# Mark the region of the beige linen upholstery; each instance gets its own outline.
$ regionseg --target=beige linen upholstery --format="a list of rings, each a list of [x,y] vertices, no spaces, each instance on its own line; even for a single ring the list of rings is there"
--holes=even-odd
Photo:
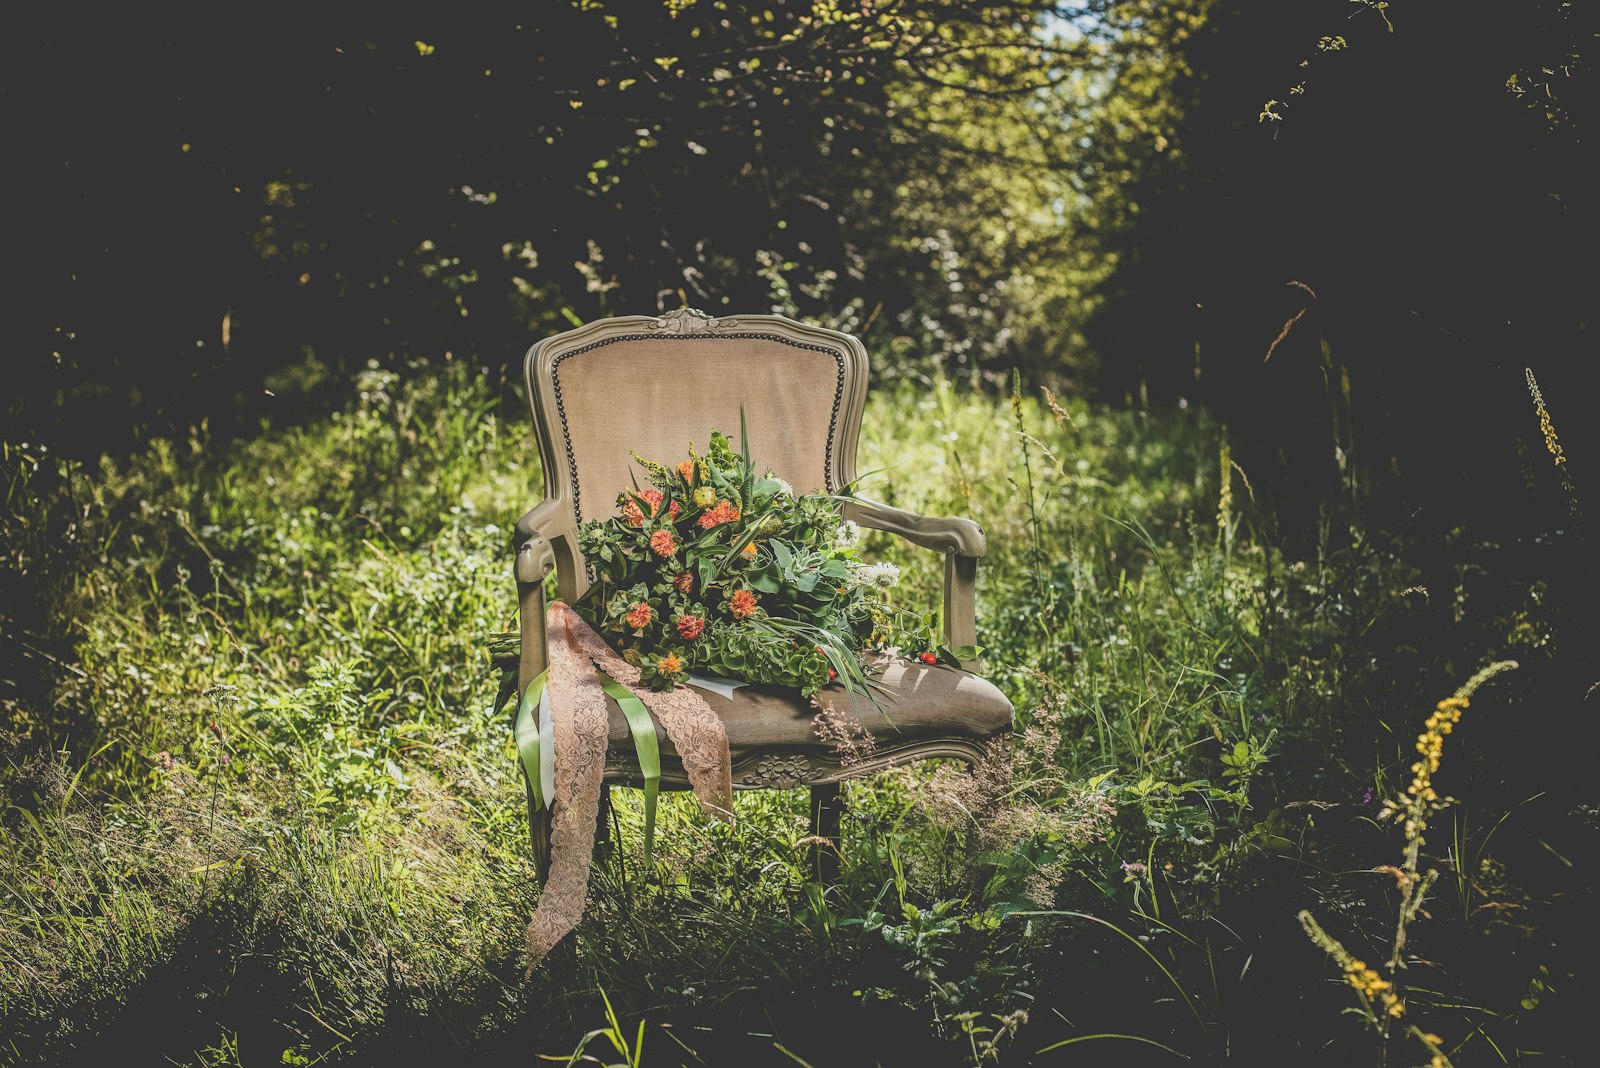
[[[738,334],[691,341],[675,336],[613,341],[562,359],[553,370],[579,485],[578,521],[615,515],[615,496],[639,477],[630,450],[652,459],[683,457],[691,442],[704,453],[711,428],[725,432],[738,448],[742,408],[748,428],[752,461],[790,482],[797,492],[827,491],[829,413],[838,402],[842,378],[841,355]]]

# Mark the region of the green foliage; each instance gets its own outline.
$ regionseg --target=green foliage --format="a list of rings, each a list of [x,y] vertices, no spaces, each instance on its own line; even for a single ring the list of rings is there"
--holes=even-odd
[[[1270,966],[1259,944],[1227,939],[1212,919],[1283,856],[1308,873],[1339,862],[1304,853],[1316,827],[1294,798],[1356,794],[1362,777],[1326,754],[1357,702],[1381,702],[1392,677],[1353,636],[1419,610],[1414,571],[1387,554],[1331,540],[1303,558],[1279,542],[1250,494],[1233,498],[1230,540],[1216,537],[1220,432],[1200,411],[1119,411],[962,391],[948,381],[880,390],[868,406],[861,466],[887,472],[873,494],[917,511],[981,517],[992,548],[979,573],[979,622],[989,673],[1019,706],[1017,743],[991,752],[972,775],[951,765],[901,767],[851,784],[838,884],[811,882],[804,797],[782,790],[741,795],[734,826],[704,821],[689,797],[660,799],[652,855],[644,850],[649,809],[633,790],[612,791],[614,833],[571,955],[552,958],[535,986],[518,990],[520,934],[534,887],[516,753],[496,709],[488,639],[511,618],[504,526],[537,491],[522,432],[503,432],[497,386],[457,364],[442,374],[367,372],[336,417],[222,449],[158,443],[143,457],[88,469],[15,448],[8,546],[50,617],[51,685],[12,697],[0,838],[0,1013],[21,1059],[116,1044],[135,1000],[142,1020],[181,1020],[202,993],[218,1025],[167,1027],[161,1049],[178,1058],[220,1058],[252,1044],[298,1059],[365,1057],[423,1032],[473,1049],[529,1048],[568,1053],[581,1041],[636,1061],[640,1047],[702,1049],[759,1029],[795,1055],[820,1063],[829,1038],[803,1012],[901,1013],[885,1040],[925,1034],[981,1063],[1009,1050],[1094,1039],[1145,1042],[1208,1057],[1248,1003],[1243,976]],[[899,566],[908,603],[935,601],[942,561],[871,534],[861,553]],[[1554,960],[1511,992],[1557,1012],[1570,976]],[[1096,1004],[1092,1034],[1041,1010]],[[780,1020],[753,1030],[730,1022],[750,1004]],[[1317,882],[1321,913],[1347,920],[1336,892]],[[1156,1005],[1129,993],[1153,978],[1165,992]],[[1546,628],[1532,607],[1510,629]]]
[[[639,665],[644,682],[663,690],[684,682],[692,671],[759,684],[790,686],[810,698],[836,678],[853,692],[867,693],[863,653],[892,646],[910,655],[937,649],[948,659],[954,654],[926,635],[928,623],[882,600],[882,592],[898,580],[899,569],[889,564],[866,565],[856,554],[857,530],[841,518],[833,495],[799,494],[769,470],[760,475],[744,450],[735,453],[727,436],[712,429],[707,456],[687,458],[674,468],[635,456],[653,489],[620,491],[615,518],[588,520],[579,530],[579,548],[594,565],[594,582],[575,607],[631,661]]]

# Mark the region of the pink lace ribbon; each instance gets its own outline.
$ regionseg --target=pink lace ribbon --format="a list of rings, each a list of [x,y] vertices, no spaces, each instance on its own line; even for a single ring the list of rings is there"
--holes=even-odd
[[[732,791],[730,754],[725,725],[700,695],[684,685],[663,693],[640,686],[640,671],[625,661],[568,605],[558,601],[547,610],[549,674],[547,682],[555,744],[555,779],[549,876],[527,930],[527,970],[529,975],[555,945],[580,922],[586,901],[609,731],[608,701],[594,671],[596,666],[637,694],[673,743],[704,812],[732,821]]]

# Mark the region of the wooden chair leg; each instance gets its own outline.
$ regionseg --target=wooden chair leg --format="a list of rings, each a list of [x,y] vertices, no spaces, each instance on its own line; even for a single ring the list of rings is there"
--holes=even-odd
[[[531,803],[529,817],[532,849],[535,861],[537,879],[542,886],[548,878],[550,866],[551,832],[551,814],[548,809],[541,807],[535,812]]]
[[[593,855],[595,860],[602,863],[609,859],[612,847],[610,822],[611,810],[611,783],[602,783],[601,788],[600,801],[597,813],[597,823],[594,841]]]
[[[842,805],[841,787],[839,783],[811,785],[811,835],[827,840],[831,847],[816,843],[812,846],[812,863],[814,878],[825,885],[835,882],[839,875],[839,834]]]

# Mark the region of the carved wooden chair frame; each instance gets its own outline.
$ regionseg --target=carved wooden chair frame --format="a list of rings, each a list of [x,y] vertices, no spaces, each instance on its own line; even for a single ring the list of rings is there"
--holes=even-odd
[[[558,597],[572,602],[588,588],[590,578],[577,544],[580,484],[567,433],[560,372],[562,362],[617,341],[652,339],[762,339],[834,356],[839,366],[827,461],[828,490],[835,491],[855,481],[857,448],[867,390],[868,360],[861,342],[852,336],[771,314],[716,318],[687,308],[657,316],[625,316],[596,321],[534,344],[525,358],[525,378],[548,496],[516,521],[514,539],[520,629],[516,679],[519,693],[546,667],[545,578],[554,570]],[[847,766],[819,744],[804,750],[762,750],[734,759],[734,785],[739,789],[811,787],[813,833],[836,842],[839,813],[839,782],[891,766],[932,757],[954,757],[973,764],[981,757],[986,740],[953,736],[922,739],[881,748],[869,759]],[[970,519],[927,517],[861,498],[844,506],[845,515],[864,527],[890,532],[946,556],[942,622],[950,648],[975,645],[974,592],[977,560],[987,552],[983,529]],[[632,753],[613,749],[607,755],[605,782],[642,785]],[[543,878],[548,862],[549,812],[531,813],[535,855]],[[685,788],[689,785],[680,764],[663,758],[661,788]],[[821,876],[835,871],[836,855],[822,849],[815,854]]]

